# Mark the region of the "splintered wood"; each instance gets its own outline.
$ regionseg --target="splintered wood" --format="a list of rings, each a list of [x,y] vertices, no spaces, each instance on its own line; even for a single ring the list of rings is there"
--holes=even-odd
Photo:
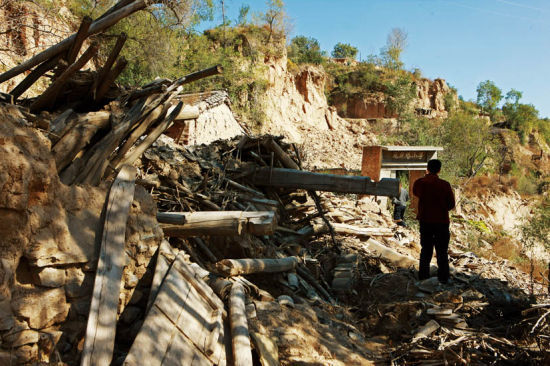
[[[82,353],[81,366],[94,365],[107,365],[111,362],[114,346],[118,304],[123,267],[126,263],[124,247],[125,241],[126,225],[130,206],[133,200],[135,184],[136,169],[129,166],[124,166],[119,173],[111,189],[106,210],[103,234],[89,315],[84,346]]]

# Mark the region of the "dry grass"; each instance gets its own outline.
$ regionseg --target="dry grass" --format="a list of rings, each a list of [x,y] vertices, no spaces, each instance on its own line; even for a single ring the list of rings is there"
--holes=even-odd
[[[486,176],[488,175],[474,177],[464,185],[462,187],[463,194],[468,197],[484,197],[490,194],[501,193],[509,194],[513,190],[517,188],[518,181],[517,177],[507,175],[499,176],[495,174],[495,175]]]
[[[496,255],[502,258],[506,259],[511,260],[519,256],[521,251],[520,244],[508,237],[501,237],[492,244],[493,250]]]

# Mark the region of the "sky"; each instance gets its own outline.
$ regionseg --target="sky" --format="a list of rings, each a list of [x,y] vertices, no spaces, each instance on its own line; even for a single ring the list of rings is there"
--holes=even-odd
[[[285,0],[285,8],[292,24],[290,37],[301,35],[315,38],[320,42],[321,48],[329,53],[337,42],[349,43],[358,48],[362,59],[371,54],[378,54],[392,28],[400,28],[408,32],[407,46],[402,56],[406,69],[420,68],[423,76],[431,79],[442,78],[458,89],[458,93],[466,100],[476,100],[476,86],[482,81],[491,80],[506,94],[512,88],[523,92],[522,103],[531,103],[539,110],[541,117],[550,117],[550,0]],[[236,20],[241,4],[250,5],[252,12],[265,10],[265,0],[225,0],[227,17]],[[221,24],[221,14],[216,21]]]

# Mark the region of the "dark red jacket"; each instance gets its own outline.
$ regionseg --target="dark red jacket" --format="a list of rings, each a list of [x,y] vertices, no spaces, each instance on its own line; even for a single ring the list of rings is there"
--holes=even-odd
[[[418,179],[413,186],[413,194],[419,198],[417,220],[429,223],[450,223],[449,218],[448,211],[455,207],[455,198],[450,184],[446,181],[441,179],[435,174],[427,174],[422,178]]]

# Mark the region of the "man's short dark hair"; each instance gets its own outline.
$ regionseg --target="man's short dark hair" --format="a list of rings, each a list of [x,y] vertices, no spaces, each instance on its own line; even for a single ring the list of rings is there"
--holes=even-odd
[[[429,172],[433,174],[436,174],[440,172],[442,164],[440,160],[436,159],[431,159],[433,160],[429,160],[427,166]]]

